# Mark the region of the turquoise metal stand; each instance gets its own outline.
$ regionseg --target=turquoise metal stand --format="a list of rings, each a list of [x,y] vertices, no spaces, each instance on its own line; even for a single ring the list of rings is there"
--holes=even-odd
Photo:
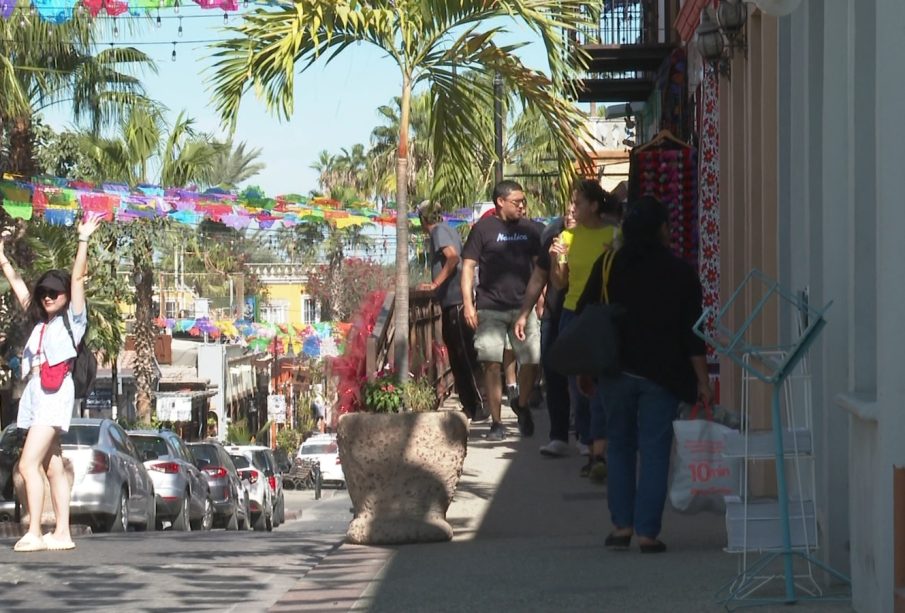
[[[786,380],[807,352],[826,324],[825,315],[832,302],[819,311],[810,307],[805,299],[783,290],[776,281],[754,269],[736,290],[718,313],[708,309],[695,325],[695,333],[712,346],[718,354],[728,357],[760,381],[772,385],[772,404],[771,409],[774,438],[778,504],[783,549],[765,554],[720,591],[720,599],[725,605],[750,606],[784,603],[791,604],[801,601],[829,601],[850,600],[850,579],[816,559],[807,552],[793,549],[790,524],[789,498],[786,480],[781,404],[781,391]],[[763,346],[752,341],[753,325],[763,314],[766,309],[776,307],[779,317],[797,314],[803,325],[798,337],[778,346]],[[794,565],[795,558],[800,558],[823,570],[848,587],[848,594],[841,596],[799,594],[796,589]],[[756,580],[759,573],[779,559],[782,563],[784,586],[784,595],[773,597],[750,597],[757,589]],[[725,325],[728,315],[739,308],[742,300],[754,305],[747,317],[738,329],[732,330]]]

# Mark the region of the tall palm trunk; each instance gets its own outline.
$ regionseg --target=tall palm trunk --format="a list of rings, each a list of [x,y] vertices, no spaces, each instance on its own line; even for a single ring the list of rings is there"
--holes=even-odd
[[[404,75],[401,105],[401,112],[397,156],[397,188],[396,257],[394,315],[395,330],[394,335],[394,347],[395,365],[400,383],[407,382],[409,375],[409,308],[408,245],[409,230],[408,213],[408,195],[407,186],[409,121],[411,98],[411,75]]]
[[[36,174],[36,164],[34,158],[34,136],[31,128],[32,124],[30,116],[20,116],[7,123],[9,127],[9,155],[7,172],[29,178]]]
[[[150,263],[150,257],[145,256],[151,252],[150,238],[140,234],[136,239],[133,261],[134,270],[137,274],[136,293],[135,297],[136,305],[134,336],[136,353],[134,371],[136,383],[136,407],[139,420],[147,425],[151,420],[151,395],[154,373],[154,344],[156,335],[153,325],[152,301],[153,297],[153,274]]]

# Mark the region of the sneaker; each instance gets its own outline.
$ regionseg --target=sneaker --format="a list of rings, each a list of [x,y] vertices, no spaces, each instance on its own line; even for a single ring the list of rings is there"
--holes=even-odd
[[[507,435],[506,427],[501,423],[494,422],[491,426],[490,430],[486,437],[487,441],[501,441],[505,439]]]
[[[514,408],[518,402],[519,393],[519,389],[517,385],[508,385],[506,391],[508,402],[510,407]]]
[[[590,465],[588,477],[590,481],[600,484],[605,483],[607,477],[608,471],[607,463],[603,457],[597,457],[592,460]]]
[[[524,437],[531,437],[534,433],[534,422],[529,407],[521,408],[516,400],[512,407],[513,411],[516,413],[519,432]]]
[[[579,442],[577,445],[579,455],[584,456],[589,456],[590,454],[590,448],[589,446]]]
[[[580,468],[579,476],[583,478],[587,478],[593,465],[593,459],[589,458],[588,462]]]
[[[570,451],[568,443],[562,440],[552,439],[547,444],[540,447],[540,453],[545,456],[550,457],[563,457],[568,456]]]

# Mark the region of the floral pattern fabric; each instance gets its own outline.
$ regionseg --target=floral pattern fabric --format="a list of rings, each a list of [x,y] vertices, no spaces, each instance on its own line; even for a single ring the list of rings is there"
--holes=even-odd
[[[716,314],[720,307],[720,230],[719,185],[719,78],[712,66],[706,66],[702,86],[702,102],[700,126],[700,172],[699,191],[700,213],[700,251],[699,268],[703,294],[703,307],[711,313],[706,326],[713,334]],[[712,348],[708,346],[709,358],[715,359]]]

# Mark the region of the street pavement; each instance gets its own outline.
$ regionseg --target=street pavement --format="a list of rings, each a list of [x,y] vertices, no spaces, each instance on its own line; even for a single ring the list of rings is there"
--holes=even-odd
[[[0,610],[7,612],[44,611],[126,611],[149,612],[192,611],[265,611],[306,573],[339,545],[348,522],[350,502],[346,491],[325,489],[322,499],[315,502],[312,491],[286,491],[287,515],[298,516],[270,532],[228,532],[220,530],[187,533],[167,531],[146,533],[102,534],[75,537],[77,549],[70,552],[17,553],[12,551],[15,538],[0,539]]]

